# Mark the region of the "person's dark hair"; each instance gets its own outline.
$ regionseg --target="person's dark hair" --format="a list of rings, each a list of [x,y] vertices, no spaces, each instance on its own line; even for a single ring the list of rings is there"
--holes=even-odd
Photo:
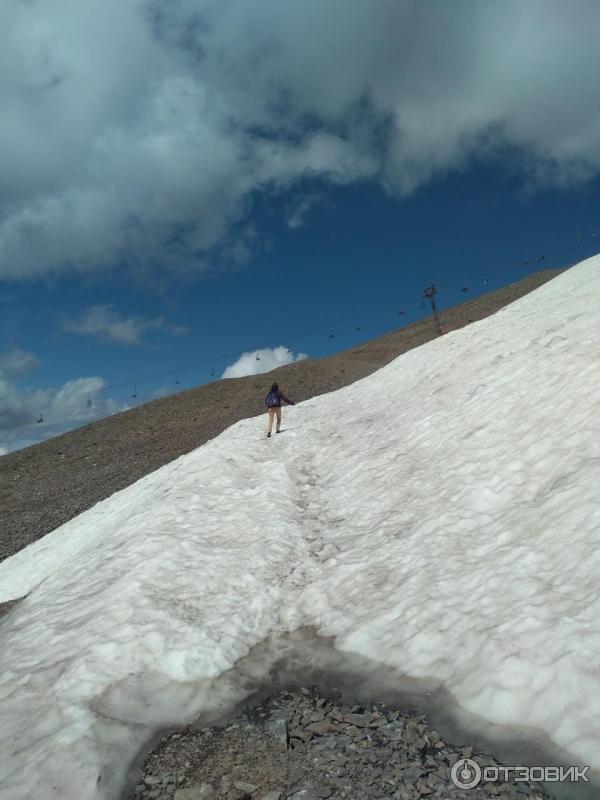
[[[279,390],[279,387],[277,383],[273,383],[271,387],[270,392],[275,392]]]

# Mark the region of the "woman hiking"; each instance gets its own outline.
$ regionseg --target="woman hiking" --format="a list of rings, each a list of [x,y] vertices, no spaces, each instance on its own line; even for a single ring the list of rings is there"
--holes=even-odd
[[[265,403],[268,410],[268,430],[267,437],[271,437],[274,417],[276,416],[277,420],[276,429],[276,433],[280,433],[281,419],[281,405],[283,401],[290,405],[294,405],[294,402],[287,398],[279,388],[278,383],[273,383],[265,399]]]

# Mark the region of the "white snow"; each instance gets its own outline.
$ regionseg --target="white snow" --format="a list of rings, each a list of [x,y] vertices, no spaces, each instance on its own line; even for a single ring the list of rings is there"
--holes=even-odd
[[[264,418],[243,420],[210,442],[140,480],[0,564],[0,601],[29,594],[0,624],[0,796],[1,800],[115,798],[129,761],[154,729],[230,703],[235,687],[215,681],[268,636],[313,625],[342,652],[358,654],[443,685],[462,708],[494,723],[532,725],[581,762],[600,768],[600,549],[596,547],[600,523],[600,370],[598,325],[600,259],[597,255],[491,317],[405,354],[363,381],[284,411],[286,433],[267,441]]]

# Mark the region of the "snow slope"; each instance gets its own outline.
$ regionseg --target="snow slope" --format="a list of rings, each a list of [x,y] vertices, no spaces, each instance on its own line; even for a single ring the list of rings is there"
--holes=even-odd
[[[407,353],[365,380],[285,411],[286,433],[272,440],[264,439],[264,419],[243,420],[195,451],[167,465],[76,518],[0,565],[0,601],[30,593],[0,624],[0,799],[81,800],[116,797],[128,764],[153,729],[229,703],[234,688],[216,680],[268,636],[310,625],[335,639],[336,647],[441,683],[463,708],[495,723],[533,725],[582,762],[600,768],[600,549],[596,547],[600,523],[600,371],[597,312],[600,299],[600,259],[597,255],[487,319]]]

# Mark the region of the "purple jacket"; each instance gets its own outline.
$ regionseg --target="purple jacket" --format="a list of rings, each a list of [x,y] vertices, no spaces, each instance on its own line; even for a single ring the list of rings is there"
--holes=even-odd
[[[291,400],[286,397],[280,389],[276,393],[277,401],[272,407],[280,407],[282,401],[283,401],[290,405],[295,404]],[[271,393],[269,392],[265,398],[265,404],[269,407],[267,402],[268,398]]]

